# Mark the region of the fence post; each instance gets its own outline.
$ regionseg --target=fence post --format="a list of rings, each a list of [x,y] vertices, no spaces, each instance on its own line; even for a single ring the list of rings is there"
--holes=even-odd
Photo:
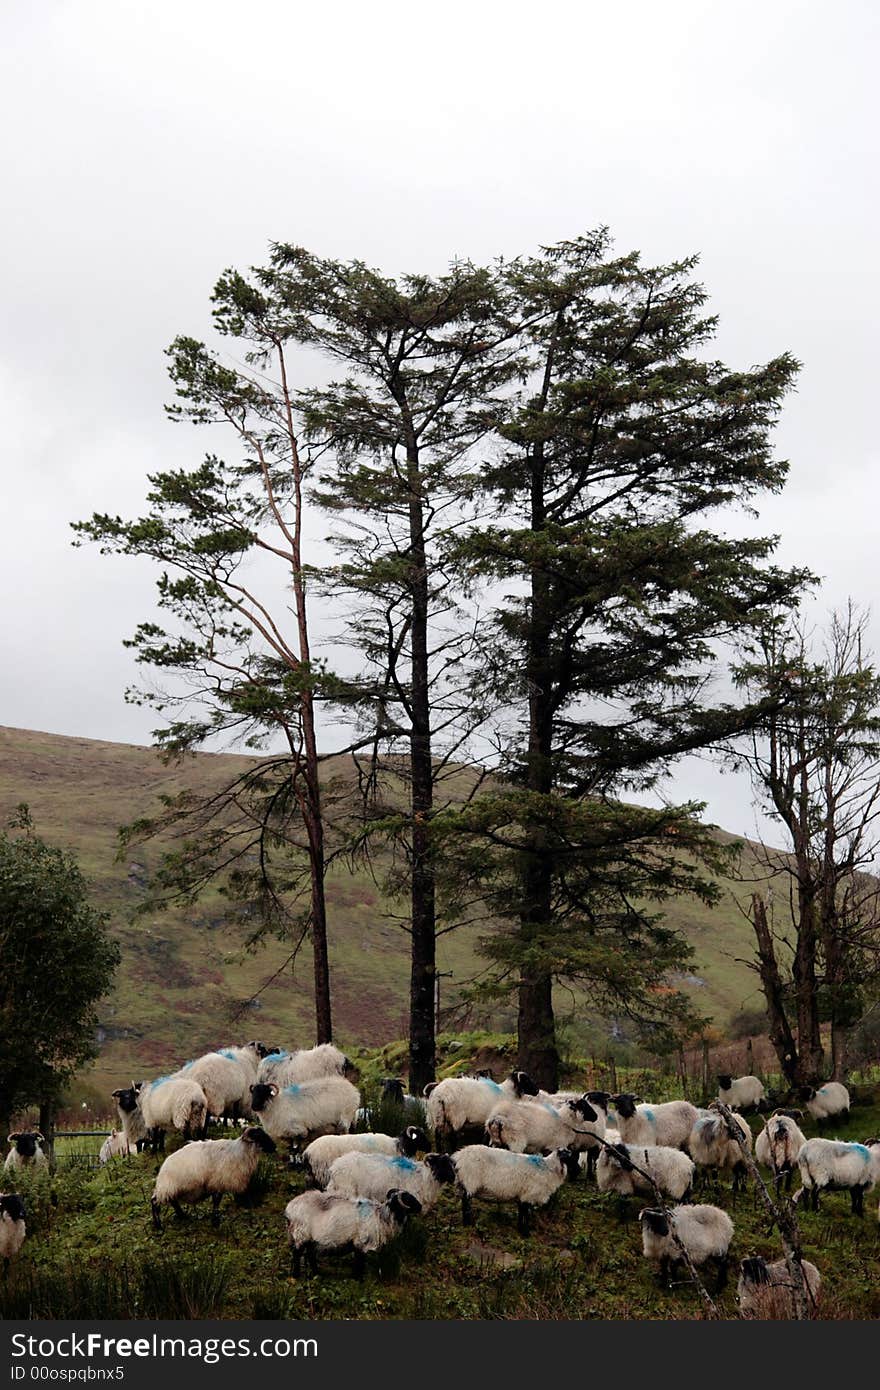
[[[55,1105],[53,1101],[45,1101],[40,1103],[39,1112],[39,1128],[44,1140],[44,1149],[49,1159],[50,1171],[54,1173],[56,1168],[55,1151]]]

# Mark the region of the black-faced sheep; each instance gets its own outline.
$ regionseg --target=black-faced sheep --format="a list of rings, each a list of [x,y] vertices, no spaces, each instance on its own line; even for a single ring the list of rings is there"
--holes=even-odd
[[[20,1131],[9,1134],[7,1142],[13,1146],[6,1158],[3,1169],[8,1172],[20,1171],[26,1169],[34,1170],[47,1169],[49,1165],[49,1160],[42,1146],[45,1142],[42,1133],[35,1131]]]
[[[366,1253],[380,1250],[397,1234],[408,1217],[421,1212],[421,1204],[411,1194],[397,1190],[390,1191],[382,1203],[312,1190],[292,1199],[285,1209],[287,1236],[291,1246],[294,1277],[299,1277],[303,1253],[313,1273],[318,1274],[317,1252],[353,1249],[355,1277],[363,1278]]]
[[[847,1119],[850,1108],[850,1098],[848,1090],[843,1084],[836,1082],[829,1082],[816,1089],[807,1085],[796,1089],[797,1099],[802,1102],[810,1115],[820,1126],[831,1119]]]
[[[166,1130],[173,1129],[188,1137],[203,1133],[208,1113],[207,1101],[203,1090],[196,1082],[181,1076],[165,1076],[143,1085],[138,1093],[138,1101],[153,1152],[164,1151]]]
[[[219,1225],[219,1207],[224,1195],[241,1195],[247,1189],[262,1154],[274,1152],[276,1147],[272,1139],[260,1128],[248,1127],[236,1140],[205,1140],[188,1143],[165,1159],[157,1175],[151,1201],[152,1218],[156,1229],[161,1230],[160,1206],[170,1202],[179,1218],[185,1215],[180,1203],[197,1203],[209,1195],[213,1199],[212,1222]]]
[[[303,1165],[317,1186],[324,1187],[329,1176],[330,1167],[336,1159],[349,1152],[377,1153],[390,1157],[413,1158],[419,1150],[427,1151],[430,1146],[427,1136],[417,1126],[410,1126],[396,1138],[384,1134],[360,1133],[341,1135],[326,1135],[313,1140],[304,1150],[302,1156]]]
[[[391,1188],[408,1193],[417,1198],[424,1210],[430,1209],[437,1201],[443,1184],[454,1182],[456,1174],[450,1156],[445,1154],[427,1154],[424,1162],[406,1158],[356,1152],[341,1155],[330,1166],[326,1191],[350,1197],[363,1197],[380,1202]]]
[[[4,1262],[4,1272],[8,1271],[11,1259],[18,1254],[26,1235],[25,1217],[26,1213],[24,1201],[20,1194],[0,1194],[0,1257]]]
[[[734,1193],[746,1182],[747,1168],[740,1143],[730,1134],[725,1117],[715,1113],[698,1118],[688,1140],[688,1151],[698,1168],[710,1168],[719,1173],[730,1171],[732,1175],[732,1188]],[[730,1118],[742,1137],[746,1150],[750,1153],[752,1149],[752,1133],[747,1121],[735,1113]]]
[[[689,1136],[699,1116],[696,1107],[685,1101],[675,1101],[656,1104],[637,1104],[634,1095],[625,1093],[611,1097],[618,1119],[617,1127],[624,1142],[641,1146],[686,1147]]]
[[[528,1233],[530,1212],[546,1205],[566,1179],[574,1180],[578,1172],[578,1154],[570,1149],[559,1149],[544,1157],[536,1154],[513,1153],[507,1150],[471,1144],[459,1150],[451,1158],[462,1203],[462,1218],[465,1226],[473,1222],[472,1199],[477,1198],[493,1202],[517,1202],[518,1230],[524,1235]]]
[[[826,1190],[846,1190],[850,1192],[852,1213],[859,1216],[863,1215],[864,1194],[875,1186],[880,1179],[880,1139],[869,1139],[864,1144],[813,1138],[805,1142],[798,1154],[797,1160],[803,1186],[793,1199],[818,1212],[820,1193]]]
[[[680,1149],[662,1146],[637,1146],[620,1143],[613,1146],[604,1147],[596,1166],[597,1187],[603,1192],[613,1192],[624,1198],[635,1194],[654,1196],[656,1183],[661,1192],[677,1200],[686,1199],[691,1190],[694,1172],[694,1162]]]
[[[732,1110],[758,1109],[766,1097],[764,1085],[757,1076],[750,1075],[734,1078],[728,1074],[718,1074],[718,1088],[717,1100]]]
[[[685,1248],[692,1263],[697,1269],[713,1261],[717,1267],[717,1287],[719,1292],[726,1284],[729,1250],[734,1231],[733,1223],[727,1213],[717,1207],[709,1205],[680,1205],[672,1208],[668,1215],[663,1210],[647,1208],[641,1212],[643,1255],[658,1266],[661,1280],[666,1283],[678,1263],[685,1262],[671,1231]]]
[[[343,1134],[350,1131],[360,1105],[359,1091],[340,1075],[289,1084],[281,1089],[273,1083],[258,1082],[250,1088],[252,1110],[268,1133],[275,1139],[288,1139],[293,1147],[303,1148],[312,1140],[324,1134]]]
[[[439,1151],[445,1146],[452,1147],[456,1139],[469,1129],[482,1130],[494,1108],[504,1101],[538,1093],[538,1088],[525,1072],[517,1071],[502,1083],[496,1083],[489,1077],[457,1077],[447,1078],[426,1088],[426,1108],[428,1124],[434,1132],[436,1145]]]
[[[571,1148],[579,1152],[595,1141],[589,1125],[598,1123],[598,1112],[582,1097],[572,1102],[565,1102],[556,1107],[534,1100],[506,1100],[493,1109],[486,1121],[485,1134],[489,1145],[520,1153],[547,1153],[559,1148]]]
[[[752,1257],[741,1261],[737,1292],[737,1300],[742,1318],[756,1320],[786,1320],[796,1317],[795,1290],[793,1281],[785,1258],[769,1264],[761,1257]],[[809,1261],[802,1261],[801,1266],[806,1286],[808,1308],[813,1315],[818,1305],[822,1280],[817,1267]]]
[[[132,1081],[131,1088],[118,1089],[111,1093],[115,1101],[122,1126],[122,1130],[129,1148],[136,1148],[139,1153],[147,1144],[146,1127],[138,1099],[144,1083]]]
[[[766,1120],[764,1127],[755,1141],[755,1156],[757,1161],[773,1171],[777,1193],[785,1182],[787,1192],[791,1190],[793,1172],[797,1165],[797,1157],[807,1139],[797,1124],[797,1118],[802,1118],[802,1112],[798,1111],[791,1113],[777,1111]]]
[[[332,1044],[322,1044],[313,1048],[290,1052],[278,1050],[266,1054],[259,1064],[257,1082],[264,1084],[275,1084],[281,1089],[291,1084],[331,1077],[349,1078],[356,1070],[348,1057]]]

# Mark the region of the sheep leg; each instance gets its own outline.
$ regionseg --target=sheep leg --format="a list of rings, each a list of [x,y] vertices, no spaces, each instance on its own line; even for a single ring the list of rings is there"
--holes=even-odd
[[[317,1244],[313,1241],[307,1244],[306,1251],[307,1260],[314,1276],[318,1274],[317,1251]]]
[[[188,1214],[177,1199],[172,1198],[171,1201],[172,1206],[178,1219],[184,1220],[188,1218]]]
[[[365,1272],[365,1253],[361,1250],[355,1249],[354,1254],[354,1276],[356,1280],[363,1281]]]
[[[819,1203],[820,1199],[818,1186],[814,1185],[811,1191],[812,1199],[812,1208],[814,1212],[819,1212]]]
[[[670,1258],[665,1255],[661,1257],[659,1267],[659,1280],[662,1286],[668,1287],[670,1282]]]
[[[220,1221],[220,1206],[223,1194],[212,1194],[212,1223],[214,1227],[219,1227]]]
[[[524,1236],[529,1235],[530,1222],[529,1224],[530,1209],[527,1203],[518,1202],[518,1215],[517,1224],[519,1233]]]
[[[727,1254],[718,1260],[718,1268],[716,1290],[716,1294],[721,1294],[726,1287],[728,1280],[728,1266],[729,1262]]]
[[[461,1198],[462,1204],[462,1219],[463,1225],[468,1226],[473,1225],[473,1211],[470,1196],[464,1191]]]
[[[852,1214],[863,1217],[863,1211],[864,1189],[861,1185],[850,1189]]]
[[[297,1246],[293,1244],[291,1248],[292,1262],[292,1272],[294,1278],[299,1278],[301,1273],[301,1249]]]
[[[151,1197],[151,1211],[153,1224],[154,1228],[157,1232],[161,1232],[162,1228],[159,1205],[155,1197]]]

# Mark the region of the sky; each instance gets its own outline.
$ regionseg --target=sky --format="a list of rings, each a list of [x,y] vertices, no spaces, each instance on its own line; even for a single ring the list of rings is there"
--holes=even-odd
[[[0,570],[4,600],[0,724],[131,743],[149,743],[156,716],[123,700],[138,672],[122,640],[154,612],[152,564],[71,547],[70,522],[98,512],[140,514],[149,471],[197,463],[204,446],[196,432],[168,423],[165,348],[177,334],[208,335],[211,289],[222,269],[262,263],[270,241],[294,241],[323,256],[362,259],[391,275],[418,268],[441,274],[453,258],[511,257],[607,224],[620,254],[638,248],[648,264],[700,253],[699,275],[721,320],[715,351],[734,367],[748,367],[788,349],[804,364],[775,436],[778,452],[792,464],[785,493],[761,503],[757,530],[779,535],[778,562],[810,566],[824,581],[810,611],[816,621],[851,596],[868,608],[875,604],[877,471],[875,326],[878,320],[876,81],[880,8],[866,0],[705,4],[705,0],[509,3],[371,4],[204,0],[138,6],[123,0],[6,0],[0,49],[3,311],[0,321],[0,398],[4,403]],[[772,833],[756,817],[748,784],[693,758],[681,766],[668,795],[706,800],[708,818],[739,834]],[[880,650],[879,604],[869,629]]]

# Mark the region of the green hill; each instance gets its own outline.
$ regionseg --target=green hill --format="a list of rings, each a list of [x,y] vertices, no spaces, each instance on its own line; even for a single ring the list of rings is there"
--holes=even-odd
[[[155,810],[159,794],[189,786],[206,790],[220,783],[245,760],[237,755],[198,754],[181,767],[167,768],[150,748],[5,728],[0,730],[0,817],[5,825],[18,803],[28,802],[38,833],[51,842],[72,849],[93,886],[95,903],[109,911],[124,953],[115,991],[100,1007],[101,1054],[91,1075],[97,1085],[118,1084],[134,1073],[153,1075],[214,1045],[253,1037],[288,1046],[313,1042],[310,954],[303,949],[293,966],[285,965],[291,948],[276,941],[249,954],[242,949],[241,929],[229,923],[224,897],[211,893],[196,906],[148,916],[133,916],[161,850],[159,842],[137,847],[121,861],[117,859],[117,827]],[[335,1032],[343,1045],[376,1045],[405,1035],[409,988],[408,942],[370,876],[336,866],[327,882]],[[761,1005],[755,976],[741,961],[750,955],[750,929],[733,896],[747,902],[751,884],[727,885],[723,903],[710,911],[694,900],[678,900],[667,915],[681,925],[696,950],[693,971],[682,984],[724,1033],[737,1012]],[[445,1004],[478,967],[473,928],[445,935],[438,942],[439,971],[454,973],[442,981]],[[741,868],[746,879],[763,876],[747,844]],[[501,1030],[512,1027],[512,1013],[500,1011],[488,1023]],[[559,1015],[572,1014],[571,993],[560,990]],[[575,1004],[573,1033],[584,1046]]]

